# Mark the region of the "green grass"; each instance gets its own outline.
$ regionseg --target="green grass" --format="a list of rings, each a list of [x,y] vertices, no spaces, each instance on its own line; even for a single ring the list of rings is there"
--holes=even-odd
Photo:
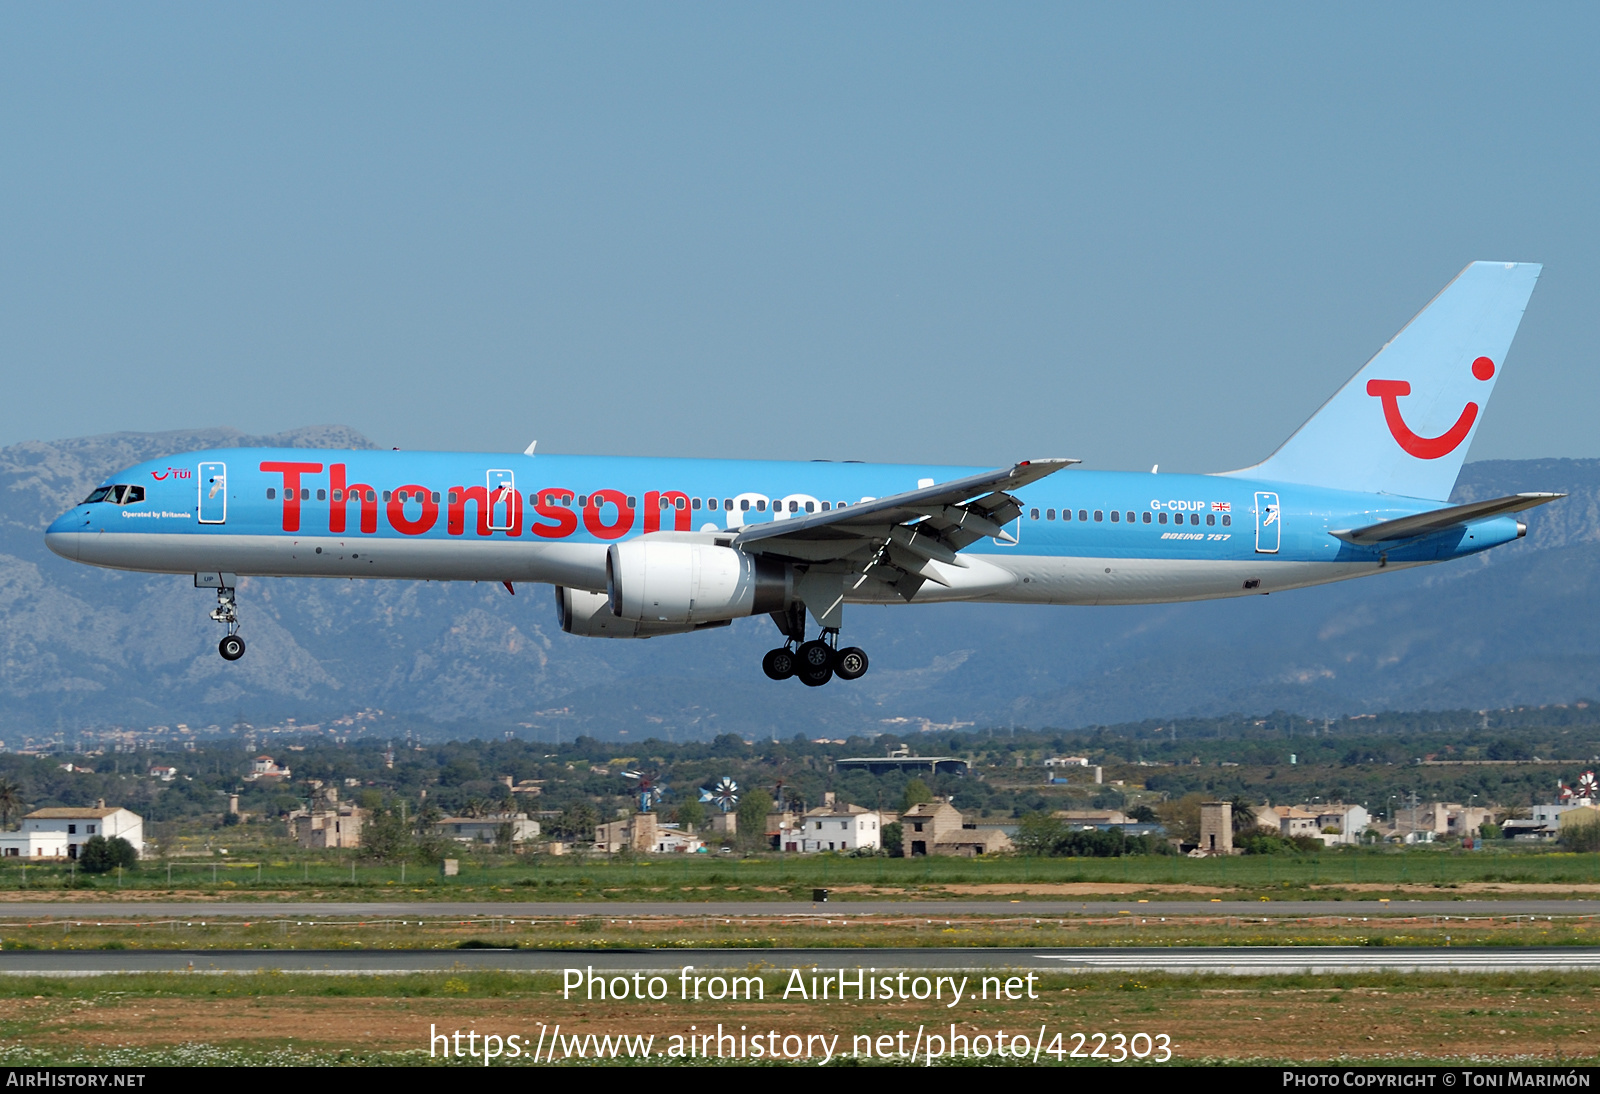
[[[1111,859],[1045,859],[1011,855],[986,859],[901,859],[836,856],[674,856],[595,859],[502,856],[462,860],[460,876],[443,879],[437,867],[381,865],[349,857],[231,859],[142,863],[134,870],[92,877],[64,866],[0,865],[0,889],[49,893],[71,889],[112,893],[118,890],[174,891],[327,898],[567,900],[810,900],[814,887],[835,889],[833,900],[876,899],[885,896],[986,896],[943,892],[946,885],[1069,883],[1154,886],[1193,885],[1217,888],[1237,897],[1335,898],[1343,885],[1440,888],[1486,883],[1600,884],[1600,855],[1509,848],[1470,852],[1441,848],[1346,849],[1315,854],[1197,859],[1152,856]],[[1384,893],[1351,891],[1350,899],[1375,899]],[[1193,895],[1173,892],[1172,899],[1194,899]]]

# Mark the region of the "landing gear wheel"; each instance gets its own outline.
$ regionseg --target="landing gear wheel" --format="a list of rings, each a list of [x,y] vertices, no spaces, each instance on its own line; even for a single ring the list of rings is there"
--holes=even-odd
[[[843,680],[856,680],[868,672],[869,662],[866,652],[858,647],[848,647],[835,652],[834,671]]]
[[[820,687],[829,682],[834,677],[834,671],[831,666],[825,666],[819,669],[805,669],[799,673],[799,677],[806,686],[813,687]]]
[[[237,635],[228,635],[219,642],[218,650],[221,656],[228,661],[236,661],[242,657],[246,648],[243,639]]]
[[[795,653],[786,647],[781,647],[769,651],[763,658],[762,667],[765,674],[772,680],[784,680],[794,676],[799,665]]]
[[[803,674],[810,672],[819,672],[824,669],[828,669],[831,677],[835,654],[833,650],[822,640],[813,640],[800,645],[796,652],[797,662],[797,671]],[[825,679],[819,682],[825,683]]]

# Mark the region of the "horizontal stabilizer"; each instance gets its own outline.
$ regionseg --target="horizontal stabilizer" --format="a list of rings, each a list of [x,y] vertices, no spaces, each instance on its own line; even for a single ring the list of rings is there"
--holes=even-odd
[[[1383,522],[1357,529],[1334,531],[1330,533],[1343,541],[1358,545],[1374,544],[1414,538],[1478,520],[1526,510],[1566,496],[1561,493],[1523,493],[1505,497],[1450,507]]]

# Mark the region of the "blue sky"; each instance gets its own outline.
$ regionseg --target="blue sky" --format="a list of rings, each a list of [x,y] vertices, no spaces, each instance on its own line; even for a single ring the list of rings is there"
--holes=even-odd
[[[642,5],[8,5],[0,16],[0,441],[229,424],[254,433],[339,421],[400,447],[637,454],[995,463],[1064,454],[1101,468],[1220,470],[1264,457],[1470,259],[1538,260],[1547,266],[1470,458],[1600,455],[1596,86],[1592,55],[1600,9],[1576,5]]]

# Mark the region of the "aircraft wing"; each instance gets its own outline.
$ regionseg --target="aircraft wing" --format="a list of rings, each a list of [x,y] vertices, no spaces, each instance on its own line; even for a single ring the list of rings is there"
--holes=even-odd
[[[926,580],[948,585],[931,562],[965,567],[957,552],[983,538],[1012,539],[1003,527],[1022,513],[1022,505],[1008,493],[1081,461],[1072,458],[1023,461],[1012,466],[823,512],[745,526],[731,544],[749,553],[766,555],[884,581],[909,600]]]
[[[1343,541],[1358,545],[1366,545],[1414,538],[1478,520],[1525,510],[1565,497],[1563,493],[1523,493],[1505,497],[1450,507],[1383,522],[1357,529],[1334,531],[1330,533]]]

